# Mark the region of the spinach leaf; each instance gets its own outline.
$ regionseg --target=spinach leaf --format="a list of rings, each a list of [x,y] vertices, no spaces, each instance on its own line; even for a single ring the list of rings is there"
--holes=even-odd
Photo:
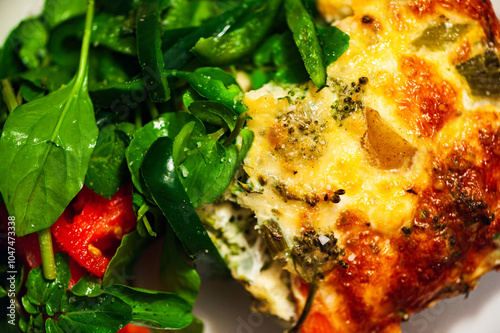
[[[112,82],[114,83],[105,82],[94,84],[91,88],[90,95],[96,107],[110,108],[116,112],[126,113],[128,114],[130,108],[136,108],[140,102],[143,102],[147,96],[142,79],[135,79],[125,82]]]
[[[97,295],[102,293],[102,289],[100,281],[97,277],[87,274],[86,274],[71,288],[71,292],[76,295],[80,296],[93,295]]]
[[[180,69],[190,61],[193,59],[194,55],[191,50],[200,38],[205,38],[213,36],[221,36],[229,30],[233,25],[237,23],[241,16],[257,4],[253,2],[247,1],[243,1],[235,8],[225,11],[220,15],[212,18],[201,25],[195,30],[188,34],[177,42],[163,53],[163,57],[165,62],[165,68],[170,69]]]
[[[178,295],[170,293],[153,291],[121,285],[111,285],[105,289],[104,294],[112,295],[127,303],[132,309],[132,316],[131,320],[133,324],[154,328],[169,329],[178,329],[188,326],[192,321],[193,317],[191,313],[192,306]]]
[[[311,79],[318,88],[325,87],[327,78],[326,71],[325,58],[321,46],[320,41],[317,35],[316,27],[312,19],[300,0],[285,0],[285,9],[287,22],[300,53],[306,69]]]
[[[184,261],[182,257],[182,248],[178,246],[178,240],[171,228],[168,228],[166,234],[163,249],[160,267],[160,274],[162,282],[166,285],[169,290],[177,294],[190,304],[193,305],[197,297],[201,282],[200,277],[194,268]]]
[[[175,113],[164,113],[157,119],[152,121],[134,132],[134,137],[131,141],[129,146],[126,150],[125,154],[127,159],[129,169],[132,176],[132,181],[139,192],[144,194],[147,189],[144,185],[140,173],[140,168],[145,155],[148,149],[158,138],[167,136],[173,138],[177,135],[183,126],[190,121],[195,121],[197,124],[197,132],[201,133],[204,129],[203,124],[193,116],[186,112],[179,112]]]
[[[84,14],[86,10],[87,6],[87,0],[79,0],[65,1],[63,2],[59,0],[45,0],[42,16],[49,26],[51,28],[73,17],[79,16]]]
[[[216,133],[200,137],[194,136],[190,139],[185,137],[192,136],[188,129],[189,124],[187,124],[175,139],[173,149],[173,158],[178,171],[179,177],[193,206],[197,207],[205,203],[211,203],[219,197],[229,185],[232,179],[244,157],[253,139],[253,132],[245,130],[240,139],[238,144],[232,144],[224,145],[218,142],[218,137],[214,136]],[[230,143],[237,134],[244,123],[244,117],[238,128],[225,140]],[[191,142],[195,142],[194,146]],[[175,153],[182,152],[182,154]]]
[[[204,67],[196,69],[194,72],[175,71],[171,71],[170,75],[180,78],[185,79],[195,91],[205,98],[219,102],[229,107],[238,114],[240,114],[248,110],[248,108],[242,101],[244,96],[243,92],[234,78],[234,77],[219,68]]]
[[[203,333],[204,329],[204,325],[202,321],[199,318],[195,317],[194,317],[192,322],[190,325],[183,329],[178,332],[181,333]]]
[[[198,143],[196,147],[189,151],[187,144],[190,140],[182,136],[181,132],[176,138],[174,142],[174,161],[179,170],[180,179],[192,204],[197,207],[205,203],[212,203],[221,193],[217,190],[221,187],[227,188],[231,180],[224,176],[230,175],[236,161],[237,153],[234,149],[227,149],[220,143],[216,140],[209,138],[196,138]],[[184,158],[175,153],[177,151],[186,152]],[[185,128],[190,125],[188,123]]]
[[[162,26],[164,30],[169,29],[176,29],[188,27],[196,27],[203,23],[207,19],[214,17],[221,13],[215,1],[195,1],[175,0],[171,0],[169,6],[168,10],[162,21]]]
[[[10,33],[5,42],[3,46],[0,50],[0,79],[5,79],[11,77],[24,70],[25,68],[18,56],[18,52],[20,45],[17,36],[17,28]]]
[[[42,97],[45,96],[45,90],[44,90],[33,85],[29,83],[25,83],[21,85],[20,90],[22,97],[25,102],[29,102]]]
[[[139,258],[143,250],[151,243],[151,239],[147,237],[141,237],[138,232],[135,230],[123,236],[121,243],[109,264],[104,275],[102,284],[104,287],[116,283],[125,283],[128,279],[132,278],[132,266]]]
[[[201,120],[208,123],[216,125],[222,127],[228,128],[232,131],[235,127],[238,116],[231,108],[219,102],[213,101],[208,101],[205,100],[201,101],[191,101],[188,107],[189,111]]]
[[[63,313],[58,316],[57,321],[52,318],[48,318],[45,323],[45,328],[47,333],[58,332],[62,332],[103,333],[114,333],[125,326],[132,318],[132,309],[127,303],[118,297],[107,293],[100,294],[96,296],[79,296],[67,290],[68,298],[68,304]]]
[[[121,15],[112,15],[101,11],[95,18],[93,25],[93,32],[91,42],[95,45],[101,45],[106,47],[121,54],[134,56],[137,54],[136,43],[136,38],[129,26],[128,17]]]
[[[141,167],[141,173],[154,200],[167,218],[175,233],[182,243],[188,254],[193,257],[209,255],[222,267],[226,267],[216,248],[209,237],[187,195],[183,185],[178,177],[173,156],[173,140],[168,137],[161,137],[154,142],[148,150]]]
[[[92,25],[92,33],[90,42],[95,46],[102,46],[125,55],[135,56],[137,52],[135,35],[125,28],[128,19],[124,16],[114,16],[108,13],[101,12],[95,16]],[[76,46],[83,36],[85,21],[84,17],[76,17],[62,23],[53,29],[49,43],[49,49],[52,60],[57,64],[69,68],[75,68],[78,51]]]
[[[165,67],[161,48],[162,44],[161,34],[159,22],[161,10],[161,0],[152,0],[143,3],[137,16],[137,24],[136,28],[138,56],[141,65],[144,84],[152,102],[166,102],[170,97],[170,91],[167,79],[164,73]]]
[[[50,92],[57,90],[65,84],[71,80],[72,76],[66,69],[56,65],[52,66],[46,66],[38,67],[22,73],[18,75],[20,78],[29,82],[38,88],[47,90]]]
[[[350,37],[339,29],[333,26],[325,27],[316,26],[325,59],[326,66],[328,66],[335,61],[348,49]]]
[[[0,79],[14,76],[18,73],[23,71],[26,67],[31,68],[35,68],[39,66],[41,61],[45,55],[45,49],[48,39],[48,31],[42,22],[36,18],[31,18],[21,22],[9,35],[0,53]]]
[[[258,68],[251,73],[252,84],[255,89],[259,88],[264,84],[272,80],[279,82],[290,83],[299,83],[308,80],[308,74],[305,68],[299,52],[294,42],[292,34],[288,32],[273,35],[266,39],[255,53],[253,57],[253,62]]]
[[[117,190],[126,184],[130,181],[130,174],[127,167],[125,156],[125,151],[130,141],[135,128],[133,124],[124,122],[117,125],[111,124],[105,127],[100,131],[95,149],[91,157],[89,166],[85,180],[85,185],[99,194],[109,199],[115,194]]]
[[[261,1],[260,6],[250,9],[242,20],[244,23],[230,31],[222,36],[212,36],[208,38],[202,38],[197,42],[192,50],[199,59],[206,64],[219,66],[231,64],[250,54],[264,38],[272,27],[276,16],[281,6],[282,0],[270,0],[268,1]]]
[[[44,24],[39,19],[34,18],[23,21],[18,28],[18,34],[17,36],[21,45],[19,52],[19,57],[23,64],[28,68],[36,68],[40,66],[40,60],[43,57],[45,48],[49,38],[48,31]]]
[[[18,107],[10,115],[5,124],[0,142],[0,154],[5,158],[0,167],[0,172],[3,176],[0,181],[0,188],[10,214],[16,215],[16,233],[20,236],[47,228],[55,222],[69,203],[82,187],[90,158],[96,142],[98,131],[95,121],[92,103],[88,94],[86,82],[87,62],[93,14],[93,6],[89,6],[78,72],[68,85],[44,97]]]
[[[43,312],[49,315],[52,315],[61,310],[61,302],[65,292],[68,287],[68,283],[70,279],[69,265],[67,255],[60,252],[55,254],[55,260],[58,274],[55,280],[48,280],[43,277],[43,273],[41,268],[33,269],[29,272],[26,284],[27,292],[25,296],[23,296],[23,303],[29,303],[35,306],[40,306],[44,307]]]

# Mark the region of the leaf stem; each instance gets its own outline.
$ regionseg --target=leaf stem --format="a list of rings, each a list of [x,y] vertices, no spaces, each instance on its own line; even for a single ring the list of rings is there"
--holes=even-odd
[[[84,84],[84,80],[86,80],[87,66],[88,56],[90,44],[90,40],[92,31],[92,27],[94,14],[94,0],[88,0],[87,5],[87,11],[82,44],[79,64],[76,81],[74,87],[74,89],[80,90],[80,88],[86,89],[86,84]]]
[[[8,109],[9,113],[13,111],[19,104],[10,81],[9,79],[3,79],[1,80],[2,86],[2,94],[3,96]]]
[[[157,107],[154,103],[149,100],[147,100],[147,102],[151,118],[153,120],[157,119],[159,115],[159,112]]]
[[[45,279],[52,280],[56,278],[57,274],[55,265],[54,254],[52,245],[52,241],[51,232],[50,228],[46,228],[39,231],[38,232],[40,250],[42,261],[43,272]]]
[[[223,144],[224,147],[228,147],[237,137],[241,131],[241,130],[244,126],[246,119],[246,112],[239,114],[239,116],[237,122],[234,129],[233,130]]]
[[[309,289],[307,299],[301,314],[294,326],[287,330],[287,333],[297,333],[299,332],[302,325],[305,321],[312,307],[315,295],[320,285],[316,282],[312,282],[314,283],[309,283]]]
[[[142,120],[142,116],[141,112],[139,108],[137,108],[135,112],[135,124],[137,130],[143,126]]]

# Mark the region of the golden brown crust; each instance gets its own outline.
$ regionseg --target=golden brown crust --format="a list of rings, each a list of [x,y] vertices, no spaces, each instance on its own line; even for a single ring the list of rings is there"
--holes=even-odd
[[[464,14],[475,21],[480,22],[483,29],[488,37],[488,41],[494,46],[498,46],[500,39],[500,24],[496,16],[491,3],[490,0],[415,0],[409,2],[409,6],[415,15],[421,18],[434,15],[438,6],[443,8],[447,11],[451,12],[455,11],[459,13]]]
[[[345,258],[351,258],[348,269],[338,267],[325,278],[325,290],[334,290],[341,305],[333,308],[323,305],[328,297],[327,293],[319,293],[318,300],[302,332],[313,333],[316,325],[332,327],[331,332],[380,332],[398,323],[408,314],[413,313],[444,297],[466,292],[474,288],[477,277],[477,269],[497,247],[492,237],[500,231],[500,127],[493,125],[499,121],[498,112],[478,112],[467,117],[481,130],[464,140],[454,142],[452,147],[439,149],[448,153],[441,155],[437,151],[434,155],[431,185],[415,194],[418,198],[417,213],[410,226],[403,228],[396,236],[388,237],[373,230],[366,218],[353,212],[345,213],[341,220],[339,231],[350,234],[345,249]],[[308,288],[301,287],[298,291],[305,294]],[[470,144],[476,140],[480,145]]]
[[[457,93],[453,87],[449,82],[438,75],[435,66],[426,61],[415,56],[402,56],[400,63],[400,71],[405,76],[403,84],[397,87],[395,98],[399,106],[399,112],[401,117],[407,121],[414,130],[425,137],[432,137],[443,127],[446,122],[454,118],[458,113],[456,109]]]
[[[283,88],[265,87],[247,101],[250,117],[247,126],[255,132],[255,140],[244,166],[251,183],[262,176],[266,178],[258,193],[246,193],[239,198],[240,204],[253,210],[259,220],[274,219],[281,225],[284,238],[293,246],[305,229],[324,235],[335,234],[337,245],[343,250],[338,259],[349,265],[338,265],[325,275],[302,333],[333,332],[351,333],[399,332],[399,323],[410,314],[423,309],[442,298],[469,291],[481,275],[499,265],[498,235],[500,230],[500,94],[491,96],[471,86],[459,68],[464,62],[485,54],[491,55],[499,40],[499,25],[488,0],[418,0],[402,1],[352,0],[352,15],[336,23],[351,36],[350,49],[328,68],[328,87],[317,92],[312,85],[301,87],[306,90],[301,98]],[[422,45],[415,43],[427,30],[441,26],[465,28],[453,38],[445,35],[443,44],[435,48],[431,41]],[[298,312],[304,307],[308,286],[296,276],[292,286]],[[347,3],[340,0],[320,0],[320,8],[325,15]],[[343,196],[331,200],[339,189],[345,190]],[[364,84],[358,90],[356,85],[361,77]],[[288,270],[294,272],[289,260]]]

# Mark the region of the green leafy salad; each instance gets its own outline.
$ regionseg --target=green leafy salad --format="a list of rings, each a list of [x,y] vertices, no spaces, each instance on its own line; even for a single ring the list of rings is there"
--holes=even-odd
[[[0,173],[2,250],[9,254],[1,261],[1,306],[7,310],[0,332],[147,332],[158,328],[202,333],[203,323],[191,314],[200,284],[199,267],[203,265],[220,274],[229,274],[227,266],[198,215],[196,208],[216,201],[231,183],[252,144],[254,134],[245,128],[246,118],[245,91],[258,88],[271,81],[283,86],[311,81],[320,89],[326,85],[326,68],[348,49],[349,36],[320,19],[314,1],[310,0],[122,0],[46,0],[41,15],[23,20],[8,36],[0,52],[0,159]],[[162,241],[160,279],[168,292],[138,288],[130,278],[134,265],[148,246]],[[144,327],[144,331],[133,330],[129,324]]]

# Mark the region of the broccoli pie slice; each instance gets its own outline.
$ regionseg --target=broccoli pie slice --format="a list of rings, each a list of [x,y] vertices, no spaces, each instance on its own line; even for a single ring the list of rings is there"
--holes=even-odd
[[[301,332],[400,332],[399,324],[409,316],[443,298],[470,291],[483,273],[500,267],[500,98],[499,23],[488,0],[378,0],[349,1],[319,0],[318,6],[322,15],[350,36],[350,47],[328,70],[327,87],[319,90],[311,83],[299,86],[269,84],[248,93],[245,102],[249,107],[247,128],[254,132],[255,140],[241,170],[223,200],[200,210],[235,277],[244,281],[263,309],[289,321],[303,321]],[[309,315],[300,317],[304,307]]]

